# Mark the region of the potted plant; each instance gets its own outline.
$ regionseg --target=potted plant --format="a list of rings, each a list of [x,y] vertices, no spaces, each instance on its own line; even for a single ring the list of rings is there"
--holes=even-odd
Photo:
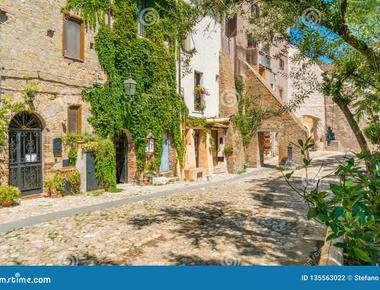
[[[0,205],[3,207],[9,207],[14,205],[17,204],[20,197],[20,191],[18,188],[11,186],[0,186]]]
[[[231,155],[233,152],[233,147],[231,146],[225,146],[224,151],[225,155]]]
[[[62,197],[64,194],[65,187],[64,186],[64,180],[60,172],[56,172],[56,173],[53,178],[48,179],[45,183],[46,188],[48,193],[48,196],[54,198]]]
[[[194,107],[196,111],[200,111],[202,112],[204,111],[206,107],[205,103],[196,103],[194,106]]]

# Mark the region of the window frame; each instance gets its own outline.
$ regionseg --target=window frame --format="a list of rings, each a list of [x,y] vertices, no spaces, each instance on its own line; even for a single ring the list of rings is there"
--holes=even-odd
[[[63,57],[69,59],[77,61],[84,62],[84,57],[85,59],[84,52],[85,43],[84,30],[84,23],[83,19],[77,16],[65,13],[63,14],[62,33],[62,53]],[[65,50],[65,22],[67,21],[71,21],[80,24],[80,45],[79,43],[80,50],[80,54],[79,58],[74,57],[72,56],[66,55]]]
[[[70,134],[77,134],[77,135],[81,134],[82,128],[82,105],[72,104],[68,106],[67,111],[67,133]],[[77,132],[71,132],[71,121],[72,123],[70,111],[71,109],[76,109],[77,111]]]
[[[199,86],[203,87],[203,79],[204,75],[203,72],[199,72],[201,71],[194,70],[194,89],[198,86]],[[202,101],[205,101],[200,97],[199,99],[196,95],[194,91],[194,111],[197,112],[201,112],[201,110],[196,109],[197,104],[198,105],[202,105]],[[199,76],[199,82],[197,85],[197,76]]]

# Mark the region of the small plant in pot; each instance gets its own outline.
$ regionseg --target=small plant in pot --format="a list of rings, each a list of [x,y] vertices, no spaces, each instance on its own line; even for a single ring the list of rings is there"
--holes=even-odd
[[[46,188],[48,193],[48,196],[54,198],[62,197],[64,194],[65,187],[64,186],[64,180],[60,172],[56,172],[56,173],[53,178],[48,179],[45,183]]]
[[[0,205],[3,207],[9,207],[15,205],[19,203],[20,194],[20,190],[18,188],[11,186],[0,186]]]

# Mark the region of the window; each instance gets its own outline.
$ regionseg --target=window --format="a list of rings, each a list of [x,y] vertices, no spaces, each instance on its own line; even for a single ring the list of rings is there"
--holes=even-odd
[[[81,106],[75,105],[71,105],[73,106],[69,106],[68,111],[68,133],[71,134],[80,134],[81,132]]]
[[[227,38],[235,37],[237,34],[237,17],[235,14],[235,16],[227,21],[225,27],[225,34]]]
[[[137,2],[138,14],[138,35],[144,36],[145,34],[145,27],[146,29],[144,22],[144,17],[143,12],[144,14],[144,9],[146,8],[144,0],[141,0]]]
[[[74,59],[83,61],[84,57],[84,25],[82,20],[76,17],[66,15],[64,16],[63,33],[63,56]]]
[[[284,60],[280,58],[279,61],[279,66],[281,70],[284,70],[285,66]]]
[[[203,111],[204,109],[204,97],[203,93],[202,82],[203,74],[199,72],[194,72],[194,109],[197,111]]]

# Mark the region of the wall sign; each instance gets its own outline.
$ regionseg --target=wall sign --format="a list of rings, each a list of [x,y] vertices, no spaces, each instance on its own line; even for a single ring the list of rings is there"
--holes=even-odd
[[[57,138],[53,139],[53,154],[56,156],[61,156],[62,154],[62,139],[60,138]]]

